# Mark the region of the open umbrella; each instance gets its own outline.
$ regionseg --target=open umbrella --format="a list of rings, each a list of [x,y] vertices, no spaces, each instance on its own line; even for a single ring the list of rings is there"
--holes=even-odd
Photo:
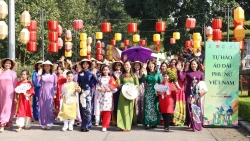
[[[149,49],[141,46],[134,46],[122,52],[121,56],[121,60],[124,61],[128,60],[131,61],[139,61],[143,63],[146,63],[147,60],[153,60],[154,58],[155,57],[151,56],[152,52],[153,51]]]

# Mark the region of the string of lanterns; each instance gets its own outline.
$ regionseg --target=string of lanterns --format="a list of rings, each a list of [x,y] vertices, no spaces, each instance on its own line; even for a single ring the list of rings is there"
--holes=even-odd
[[[30,33],[30,37],[29,41],[26,45],[26,47],[27,51],[32,52],[36,52],[37,50],[37,42],[36,44],[37,36],[37,31],[36,33],[37,27],[37,22],[33,20],[31,20],[29,26],[27,27]]]
[[[6,21],[0,21],[0,40],[4,40],[8,35],[8,25],[4,22]],[[0,13],[0,19],[5,19],[8,14],[8,6],[5,1],[1,0],[0,3],[1,10]]]

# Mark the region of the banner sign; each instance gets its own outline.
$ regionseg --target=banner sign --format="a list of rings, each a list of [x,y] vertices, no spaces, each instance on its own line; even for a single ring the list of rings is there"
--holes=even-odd
[[[228,126],[226,127],[238,126],[238,101],[239,79],[240,53],[239,47],[240,43],[237,42],[206,42],[205,55],[205,81],[207,85],[208,91],[205,95],[204,108],[204,112],[203,125],[206,126]]]

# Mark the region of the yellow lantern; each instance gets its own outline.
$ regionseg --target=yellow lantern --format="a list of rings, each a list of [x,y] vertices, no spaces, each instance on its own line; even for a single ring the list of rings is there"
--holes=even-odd
[[[21,43],[26,44],[30,39],[30,32],[27,30],[29,29],[23,28],[20,33],[20,39]]]
[[[159,42],[160,40],[160,34],[154,34],[153,37],[153,41],[155,42]]]
[[[8,26],[4,21],[0,21],[0,40],[2,40],[6,38],[8,34]]]
[[[80,48],[87,48],[87,42],[83,40],[84,41],[80,41]]]
[[[241,7],[237,7],[234,11],[234,20],[238,23],[243,22],[245,17],[244,15],[244,11]]]
[[[28,11],[24,11],[21,15],[20,20],[22,25],[26,27],[27,26],[30,24],[30,19],[31,19],[30,15]]]
[[[103,33],[101,32],[96,32],[96,39],[99,40],[103,39]]]
[[[121,43],[120,46],[122,49],[124,47],[124,43]]]
[[[91,44],[92,42],[92,37],[88,37],[87,39],[87,43]]]
[[[112,45],[108,45],[107,48],[108,50],[112,50],[113,46]]]
[[[108,50],[107,53],[108,57],[110,54],[112,57],[112,50]]]
[[[122,39],[122,34],[120,33],[115,33],[115,35],[114,39],[117,41],[121,41]]]
[[[65,57],[72,57],[72,50],[68,51],[69,52],[65,51]]]
[[[134,34],[133,37],[133,42],[139,42],[140,40],[140,35],[136,34]]]
[[[8,14],[8,6],[4,0],[0,0],[0,19],[2,19],[6,18],[6,17]]]
[[[193,33],[193,39],[197,41],[201,40],[200,39],[200,35],[201,37],[200,33]]]
[[[87,34],[85,33],[80,33],[80,40],[82,41],[86,41],[87,39]]]
[[[87,56],[87,48],[82,48],[84,49],[80,49],[80,55],[81,57],[86,56]]]
[[[108,60],[113,60],[113,56],[112,55],[108,55]]]
[[[180,38],[180,32],[175,32],[173,33],[173,37],[175,40],[179,40]]]
[[[238,41],[242,41],[245,37],[245,28],[244,30],[243,26],[239,25],[234,29],[234,38]]]
[[[200,41],[195,40],[194,42],[193,40],[193,44],[194,48],[200,48],[201,44]]]

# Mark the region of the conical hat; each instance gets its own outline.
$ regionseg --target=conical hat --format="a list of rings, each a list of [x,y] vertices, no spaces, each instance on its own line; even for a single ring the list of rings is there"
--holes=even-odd
[[[127,83],[123,85],[122,88],[122,93],[125,98],[130,100],[134,100],[138,95],[138,88],[132,83]]]

